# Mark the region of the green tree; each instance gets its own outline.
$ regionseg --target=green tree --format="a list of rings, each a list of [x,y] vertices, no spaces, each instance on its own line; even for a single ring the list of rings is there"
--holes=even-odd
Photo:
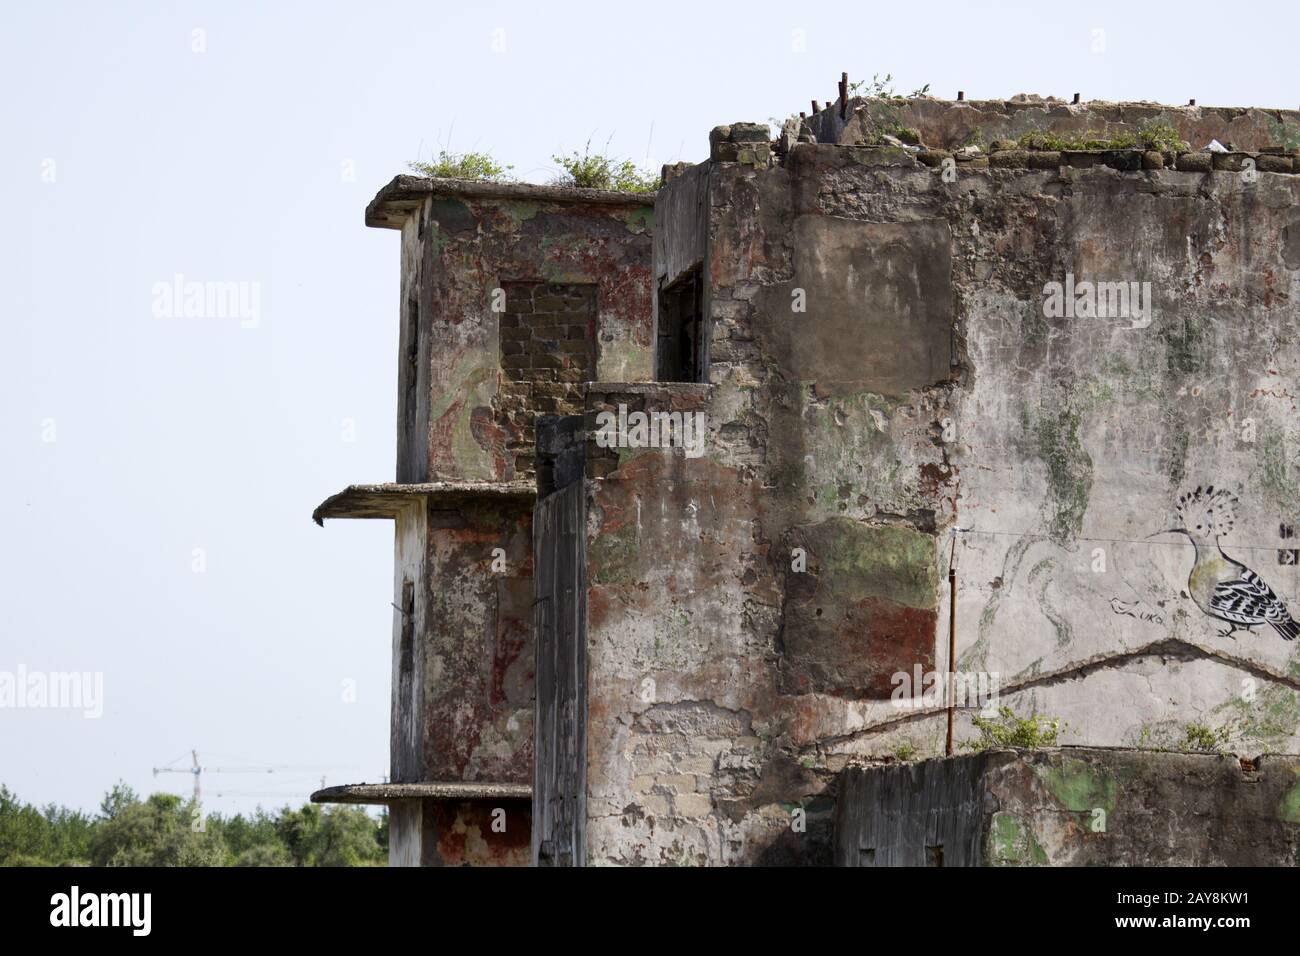
[[[315,805],[269,812],[260,808],[250,815],[210,815],[200,823],[192,802],[170,794],[156,794],[143,801],[125,783],[116,784],[104,797],[97,816],[54,805],[42,809],[22,802],[8,789],[0,785],[0,866],[41,866],[91,863],[116,866],[356,866],[385,865],[387,854],[388,828],[386,812],[377,819],[357,807],[333,807],[325,810]]]
[[[277,825],[277,830],[295,866],[342,866],[375,865],[383,861],[385,849],[380,842],[380,824],[362,810],[344,806],[332,807],[324,811],[316,805],[306,805],[300,811],[284,811]]]
[[[89,845],[94,822],[82,813],[50,804],[43,810],[22,802],[7,788],[0,786],[0,865],[57,865],[82,862],[89,858]]]
[[[193,803],[171,794],[153,794],[147,801],[115,806],[112,815],[102,821],[91,842],[91,860],[97,866],[213,866],[223,864],[226,855],[224,846],[216,835],[194,827],[198,817]]]
[[[288,867],[294,865],[290,854],[282,844],[277,842],[251,846],[238,854],[232,865],[239,867]]]

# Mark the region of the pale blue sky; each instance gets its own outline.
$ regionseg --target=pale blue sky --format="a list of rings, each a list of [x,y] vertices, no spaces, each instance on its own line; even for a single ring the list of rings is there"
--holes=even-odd
[[[0,411],[5,467],[0,472],[0,670],[103,671],[104,716],[86,721],[77,711],[0,709],[0,780],[28,800],[92,808],[112,782],[188,793],[187,776],[151,778],[150,767],[198,748],[212,766],[239,762],[324,768],[329,783],[380,779],[387,767],[392,525],[385,521],[310,523],[312,507],[349,483],[392,479],[394,471],[398,296],[398,234],[363,227],[362,210],[380,185],[438,147],[490,150],[524,179],[547,180],[553,153],[592,142],[651,166],[706,156],[708,129],[720,123],[781,117],[833,96],[841,69],[855,79],[892,71],[902,91],[930,82],[937,96],[1006,97],[1018,92],[1221,105],[1298,106],[1292,54],[1300,20],[1294,5],[1011,4],[555,3],[6,3],[0,15],[0,210],[0,292],[7,334],[0,352]],[[156,318],[153,287],[180,272],[189,280],[258,283],[261,320]],[[318,783],[319,772],[209,778],[207,808],[227,811],[300,800]],[[342,702],[342,681],[356,681],[357,703]],[[205,549],[206,572],[193,573],[194,548]],[[355,421],[356,441],[343,441],[344,419]]]

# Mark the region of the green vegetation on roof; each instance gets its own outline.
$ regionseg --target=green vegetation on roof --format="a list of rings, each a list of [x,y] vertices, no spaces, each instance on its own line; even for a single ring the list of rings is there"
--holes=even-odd
[[[643,170],[630,160],[618,160],[602,153],[591,153],[589,140],[582,152],[574,151],[569,155],[555,155],[551,158],[562,167],[563,173],[553,181],[553,185],[568,187],[610,190],[638,193],[653,192],[659,188],[659,176],[648,170]]]
[[[1047,131],[1037,131],[1026,133],[1019,138],[1018,144],[1025,149],[1054,151],[1071,150],[1110,150],[1139,148],[1167,152],[1181,152],[1189,149],[1189,144],[1180,138],[1174,128],[1167,124],[1151,124],[1140,127],[1137,131],[1110,135],[1089,131],[1078,133]]]
[[[439,178],[447,178],[493,182],[510,181],[509,173],[513,166],[498,164],[489,154],[480,152],[452,153],[442,149],[434,162],[411,162],[407,165],[414,171],[424,176]]]

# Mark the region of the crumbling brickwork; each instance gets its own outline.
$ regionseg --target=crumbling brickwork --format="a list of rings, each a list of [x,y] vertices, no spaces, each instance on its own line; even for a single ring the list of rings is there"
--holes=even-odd
[[[595,285],[572,285],[536,282],[504,282],[505,312],[499,317],[502,381],[498,398],[500,414],[508,435],[507,448],[514,456],[516,474],[530,474],[534,471],[535,421],[539,414],[573,415],[583,412],[582,385],[594,378],[598,316]]]

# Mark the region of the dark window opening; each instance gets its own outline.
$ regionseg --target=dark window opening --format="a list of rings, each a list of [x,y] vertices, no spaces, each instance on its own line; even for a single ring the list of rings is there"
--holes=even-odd
[[[706,344],[704,337],[702,282],[698,266],[659,292],[658,340],[656,350],[656,380],[668,382],[707,382]]]
[[[418,299],[413,296],[408,301],[408,331],[405,358],[404,381],[404,400],[403,405],[404,423],[409,432],[413,433],[416,417],[416,410],[418,391],[420,339],[420,328]]]
[[[934,867],[944,867],[943,845],[926,846],[927,858],[927,866]]]
[[[399,648],[399,693],[402,699],[409,700],[413,681],[414,609],[414,582],[406,581],[402,585],[401,622]]]
[[[875,866],[875,854],[876,852],[874,848],[859,848],[858,865],[862,867]]]

